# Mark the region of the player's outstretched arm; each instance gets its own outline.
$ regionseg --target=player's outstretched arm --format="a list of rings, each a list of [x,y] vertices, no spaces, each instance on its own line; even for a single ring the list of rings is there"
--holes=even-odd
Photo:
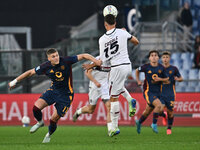
[[[138,45],[139,43],[138,39],[134,36],[131,36],[133,37],[129,40],[135,45]]]
[[[92,69],[92,68],[97,66],[97,65],[93,63],[91,64],[83,64],[82,66],[85,70],[89,70]]]
[[[95,59],[92,55],[85,53],[86,54],[81,54],[77,55],[79,61],[83,59],[85,59],[89,60],[93,62],[98,66],[100,66],[102,62],[100,61],[102,60],[99,60]]]
[[[87,76],[89,80],[93,82],[97,87],[101,87],[101,84],[91,75],[93,74],[91,74],[93,70],[91,69],[90,69],[87,71],[86,69],[85,74]]]
[[[136,78],[136,80],[139,86],[143,85],[142,84],[142,82],[139,78],[139,73],[140,73],[138,69],[137,68],[135,72]]]
[[[30,77],[36,74],[35,69],[31,69],[27,71],[22,74],[8,84],[9,86],[9,88],[13,88],[17,83],[18,82],[19,82],[24,79],[28,77]]]
[[[179,82],[182,82],[184,80],[182,79],[184,78],[175,76],[174,79]]]

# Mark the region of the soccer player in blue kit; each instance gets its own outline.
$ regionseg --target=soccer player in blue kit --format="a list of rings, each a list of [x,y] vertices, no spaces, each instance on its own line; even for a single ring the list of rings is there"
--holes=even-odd
[[[173,132],[171,132],[171,128],[173,123],[174,117],[173,112],[174,106],[174,102],[176,97],[175,84],[176,81],[180,82],[184,80],[183,79],[181,76],[177,67],[170,65],[171,52],[166,51],[162,53],[162,63],[165,68],[166,68],[166,72],[169,78],[169,81],[163,83],[161,95],[160,99],[163,105],[162,108],[163,109],[165,105],[167,109],[168,122],[167,133],[167,135],[169,135]]]
[[[64,116],[67,111],[68,111],[73,100],[74,92],[73,93],[72,82],[72,64],[73,64],[83,59],[87,59],[93,61],[97,66],[101,66],[101,61],[97,60],[92,56],[88,54],[80,54],[76,56],[74,56],[60,57],[57,50],[53,48],[50,49],[48,49],[46,53],[48,58],[48,61],[35,68],[29,70],[19,76],[15,79],[9,83],[9,87],[12,88],[16,85],[16,83],[22,80],[27,77],[30,77],[36,74],[39,75],[45,75],[49,77],[52,81],[52,84],[50,88],[45,91],[35,103],[33,107],[33,112],[34,116],[37,121],[37,123],[30,129],[30,133],[33,133],[37,131],[40,127],[44,126],[44,123],[42,119],[42,114],[41,110],[50,105],[54,104],[55,108],[56,108],[53,113],[50,120],[49,130],[45,137],[42,143],[46,143],[50,142],[50,137],[55,131],[57,127],[57,123],[60,118]]]
[[[154,132],[157,133],[158,133],[157,124],[157,120],[160,113],[162,113],[162,109],[161,111],[162,105],[160,100],[161,88],[162,82],[164,82],[168,81],[169,77],[168,79],[164,66],[158,63],[159,57],[159,52],[156,50],[151,50],[148,55],[150,63],[142,65],[142,66],[137,69],[136,70],[136,78],[138,85],[142,85],[142,83],[139,78],[139,74],[140,72],[144,72],[145,74],[145,78],[143,88],[143,93],[144,97],[147,102],[146,108],[139,120],[136,120],[137,131],[139,135],[141,131],[141,125],[146,119],[152,110],[154,111],[153,116],[153,122],[151,126]]]

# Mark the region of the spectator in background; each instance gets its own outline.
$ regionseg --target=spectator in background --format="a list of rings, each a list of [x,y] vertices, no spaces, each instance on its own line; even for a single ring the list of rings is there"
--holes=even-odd
[[[198,35],[198,37],[197,35],[195,39],[194,50],[194,64],[195,66],[193,67],[198,68],[200,68],[200,35]]]
[[[188,33],[191,32],[192,28],[192,24],[193,20],[192,19],[192,15],[190,9],[189,4],[190,3],[186,2],[185,1],[184,6],[181,13],[181,22],[183,26],[184,31],[183,40],[184,42],[188,42],[189,38]],[[187,50],[187,47],[184,47],[184,50]]]

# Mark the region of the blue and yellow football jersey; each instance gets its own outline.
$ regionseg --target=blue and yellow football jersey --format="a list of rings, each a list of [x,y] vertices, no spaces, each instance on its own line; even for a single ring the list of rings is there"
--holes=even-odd
[[[162,82],[155,82],[153,79],[154,77],[167,78],[167,75],[164,66],[163,66],[160,64],[157,65],[159,66],[154,67],[149,64],[146,64],[138,68],[139,73],[140,72],[144,72],[145,74],[145,78],[143,88],[143,94],[145,99],[150,106],[151,106],[154,100],[158,98],[158,99],[160,98]]]
[[[58,90],[65,93],[71,94],[73,93],[72,82],[72,64],[76,63],[78,60],[77,56],[71,56],[69,57],[60,57],[60,63],[54,66],[52,66],[50,61],[48,61],[35,68],[35,71],[37,75],[43,75],[43,74],[47,76],[51,79],[52,83],[52,86],[49,88],[53,89]]]
[[[175,96],[175,82],[174,78],[177,77],[181,77],[181,76],[177,67],[170,65],[167,69],[166,67],[166,71],[168,78],[169,76],[169,81],[167,83],[163,83],[162,90],[162,91],[161,95],[164,96]]]
[[[166,71],[163,65],[159,64],[157,65],[159,66],[154,67],[149,64],[146,64],[138,68],[139,72],[144,72],[145,74],[145,78],[143,88],[144,93],[146,91],[147,91],[160,93],[161,92],[161,88],[162,82],[156,82],[152,79],[156,76],[160,77],[161,78],[166,78],[168,77],[166,73]]]

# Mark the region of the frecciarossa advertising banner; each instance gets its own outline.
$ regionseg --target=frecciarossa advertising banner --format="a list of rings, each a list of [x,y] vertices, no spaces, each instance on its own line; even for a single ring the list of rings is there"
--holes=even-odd
[[[9,125],[22,125],[21,120],[23,116],[29,116],[31,121],[30,124],[32,125],[36,123],[36,122],[33,116],[32,109],[35,101],[39,98],[40,94],[0,94],[0,126]],[[200,126],[200,93],[176,93],[176,100],[174,104],[174,112],[175,116],[174,125],[177,126]],[[70,108],[64,117],[60,119],[58,124],[63,125],[106,125],[106,109],[103,102],[99,98],[96,108],[95,112],[92,114],[85,114],[81,115],[75,123],[72,120],[73,113],[77,110],[76,109],[88,104],[88,94],[75,94],[73,102]],[[119,125],[135,126],[135,119],[139,119],[146,106],[146,102],[144,98],[142,93],[131,93],[132,97],[137,98],[137,111],[134,117],[129,117],[128,112],[129,112],[128,107],[128,102],[120,95],[120,112]],[[43,110],[43,119],[46,125],[49,125],[49,120],[54,109],[54,105],[47,107]],[[152,123],[152,113],[148,118],[143,125],[148,126]],[[162,119],[163,118],[159,117],[158,125],[162,125]]]

